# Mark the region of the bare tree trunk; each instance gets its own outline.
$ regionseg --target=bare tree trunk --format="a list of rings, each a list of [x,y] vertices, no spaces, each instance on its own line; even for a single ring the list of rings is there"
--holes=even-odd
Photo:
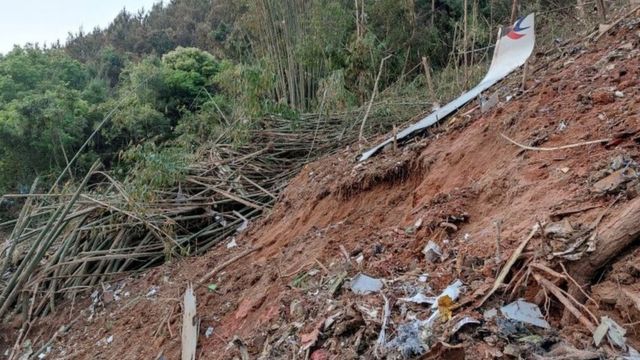
[[[605,23],[607,22],[607,10],[605,5],[604,0],[596,0],[597,5],[599,13],[601,17],[602,22]]]
[[[435,19],[435,0],[432,0],[431,3],[431,27],[434,27]]]
[[[367,120],[374,101],[378,91],[378,85],[384,66],[385,61],[393,55],[389,55],[381,60],[379,69],[374,85],[371,98],[362,121],[359,133],[359,141],[361,145],[367,140],[364,137],[364,131]]]
[[[511,14],[510,25],[514,24],[517,18],[517,12],[518,2],[517,0],[513,0],[512,3],[512,9]]]
[[[577,0],[577,4],[576,9],[580,20],[585,20],[586,16],[584,4],[584,0]]]
[[[467,55],[468,41],[468,25],[467,27],[468,19],[468,0],[464,0],[463,5],[464,6],[463,13],[463,47],[462,51],[464,70],[464,87],[466,88],[468,81],[468,59]]]
[[[415,7],[415,0],[407,0],[408,19],[412,28],[412,33],[415,33],[415,29],[417,21],[417,17]]]
[[[361,37],[360,18],[359,12],[359,8],[358,1],[360,0],[355,0],[355,4],[356,22],[356,34],[358,41]]]
[[[428,58],[423,56],[422,59],[422,64],[424,69],[427,86],[429,90],[429,96],[430,100],[434,101],[436,97],[435,95],[434,88],[431,76],[431,71]]]

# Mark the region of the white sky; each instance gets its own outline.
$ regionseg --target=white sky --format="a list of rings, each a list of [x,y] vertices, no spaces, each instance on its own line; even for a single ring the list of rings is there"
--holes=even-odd
[[[23,45],[27,43],[52,44],[58,39],[64,44],[69,32],[76,32],[82,27],[87,33],[97,26],[105,28],[119,12],[124,8],[131,12],[136,12],[142,8],[149,10],[154,3],[160,0],[0,0],[0,53],[5,53],[11,50],[15,44]]]

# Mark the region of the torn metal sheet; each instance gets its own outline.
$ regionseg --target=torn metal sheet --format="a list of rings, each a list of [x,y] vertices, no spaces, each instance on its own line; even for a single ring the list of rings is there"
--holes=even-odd
[[[626,337],[625,339],[626,330],[609,317],[603,316],[601,319],[600,325],[594,330],[593,335],[594,342],[596,346],[600,346],[603,339],[606,335],[610,342],[612,344],[622,349],[626,349]]]
[[[402,140],[416,134],[443,119],[476,97],[484,91],[524,64],[531,54],[535,44],[534,13],[518,20],[514,25],[501,31],[496,44],[491,65],[486,76],[478,85],[451,102],[435,111],[418,122],[399,132],[395,138],[398,140]],[[385,146],[395,139],[390,138],[360,155],[359,161],[363,161],[374,155]]]
[[[354,277],[351,282],[351,289],[355,294],[364,295],[371,293],[379,292],[383,286],[383,282],[379,279],[370,277],[370,276],[360,273]]]
[[[520,299],[499,309],[501,313],[508,319],[514,320],[536,326],[542,328],[549,329],[550,327],[549,323],[544,318],[538,306]]]
[[[412,297],[406,297],[398,299],[401,301],[414,303],[418,304],[427,304],[431,305],[435,303],[436,301],[436,297],[432,297],[426,296],[422,293],[418,292],[420,293],[418,293]]]

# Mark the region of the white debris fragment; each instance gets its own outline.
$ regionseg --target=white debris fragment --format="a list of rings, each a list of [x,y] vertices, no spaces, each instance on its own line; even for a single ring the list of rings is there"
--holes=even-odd
[[[434,304],[436,301],[436,297],[432,297],[426,296],[422,293],[420,293],[420,292],[415,295],[411,297],[406,297],[398,299],[401,301],[415,303],[418,304]]]
[[[438,302],[437,304],[438,299],[443,298],[441,297],[448,296],[452,301],[456,301],[459,298],[463,284],[461,280],[457,279],[454,282],[446,288],[445,289],[438,297],[436,297],[435,301],[432,306],[432,309],[437,309],[438,307]]]
[[[234,236],[229,243],[227,243],[226,247],[227,249],[231,249],[237,247],[238,245]]]
[[[425,259],[429,262],[435,262],[441,259],[442,255],[442,251],[440,247],[434,242],[431,239],[423,249],[422,252],[425,256]]]
[[[640,360],[640,352],[639,352],[632,347],[630,345],[628,348],[628,356],[624,356],[623,359],[626,360]]]
[[[548,329],[550,326],[543,316],[538,306],[534,304],[527,302],[522,299],[519,299],[501,308],[500,309],[501,313],[507,318],[525,323],[542,328]]]
[[[210,338],[212,336],[214,329],[212,326],[210,326],[206,329],[205,333],[205,337],[207,338]]]
[[[365,295],[371,293],[379,292],[383,286],[383,282],[379,279],[373,278],[364,274],[360,273],[351,280],[351,290],[355,293],[361,295]]]
[[[150,298],[155,297],[155,296],[158,292],[159,291],[159,287],[157,286],[152,286],[146,295],[147,298]]]
[[[626,334],[626,330],[615,322],[615,321],[606,316],[602,316],[601,321],[599,325],[594,331],[593,336],[594,342],[596,346],[600,346],[601,343],[605,335],[606,335],[612,345],[614,345],[622,349],[626,349],[626,339],[624,335]]]
[[[428,275],[427,274],[423,274],[418,277],[418,281],[422,283],[426,283],[428,279]]]
[[[434,302],[431,307],[434,311],[428,319],[424,321],[427,327],[431,327],[435,320],[439,319],[440,313],[438,307],[438,299],[447,296],[453,301],[457,300],[461,293],[463,284],[461,280],[456,279],[453,283],[446,288],[439,296],[437,296]]]
[[[622,91],[615,91],[614,94],[615,97],[620,98],[624,98],[625,95],[624,94]]]
[[[235,230],[239,233],[240,233],[244,231],[248,228],[249,224],[249,221],[247,219],[243,219],[243,223]]]
[[[566,121],[565,120],[561,120],[558,126],[558,132],[562,132],[566,130],[568,126]]]
[[[483,314],[483,317],[485,321],[488,321],[496,317],[498,313],[497,309],[494,308],[486,310]]]

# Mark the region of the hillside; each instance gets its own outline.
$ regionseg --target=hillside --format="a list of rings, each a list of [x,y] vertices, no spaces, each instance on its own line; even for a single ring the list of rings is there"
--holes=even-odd
[[[181,350],[182,296],[189,283],[195,284],[199,330],[198,358],[325,359],[389,358],[456,359],[526,358],[539,359],[584,359],[613,358],[630,352],[627,345],[640,350],[640,251],[638,241],[640,134],[640,14],[636,9],[606,32],[559,44],[557,49],[532,57],[524,91],[520,90],[522,76],[514,75],[491,90],[501,93],[498,105],[483,114],[474,102],[435,128],[394,152],[393,148],[361,164],[355,161],[360,151],[356,144],[304,166],[278,199],[273,210],[245,232],[198,257],[180,260],[151,269],[139,276],[124,277],[101,285],[92,295],[59,304],[57,312],[34,323],[31,332],[35,351],[52,338],[46,358],[137,359],[178,359]],[[506,319],[499,310],[493,317],[489,312],[520,298],[537,305],[550,326],[544,329]],[[406,301],[416,295],[437,296],[458,278],[464,284],[459,299],[436,306],[445,316],[427,327],[421,322],[433,313],[431,306]],[[627,331],[624,349],[614,347],[612,339],[595,347],[592,332],[606,315]],[[359,272],[384,281],[382,289],[366,295],[355,294],[351,289]],[[8,350],[23,324],[20,315],[3,327],[0,345]],[[492,296],[490,292],[502,268],[508,275]],[[431,242],[440,249],[425,256],[423,249]],[[453,329],[465,316],[475,320],[459,329]]]

